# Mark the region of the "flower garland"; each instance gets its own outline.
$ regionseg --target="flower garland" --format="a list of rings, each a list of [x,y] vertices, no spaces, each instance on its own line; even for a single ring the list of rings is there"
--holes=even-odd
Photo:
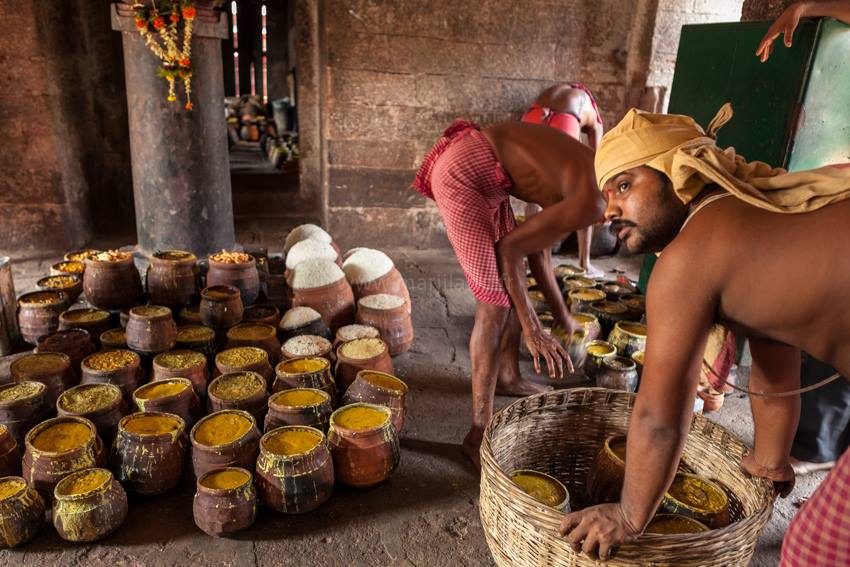
[[[159,4],[154,0],[151,5],[147,6],[137,1],[133,6],[135,14],[135,24],[149,49],[163,62],[157,74],[167,80],[169,87],[167,99],[170,103],[176,101],[175,84],[176,80],[182,80],[186,97],[185,109],[190,110],[194,107],[191,101],[191,79],[192,75],[191,58],[191,41],[193,25],[196,15],[195,0],[160,0]],[[178,28],[181,18],[183,22],[182,46],[178,45],[180,38]]]

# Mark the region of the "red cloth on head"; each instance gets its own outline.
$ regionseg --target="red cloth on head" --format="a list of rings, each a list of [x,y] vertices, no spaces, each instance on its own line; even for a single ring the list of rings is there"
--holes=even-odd
[[[527,112],[523,115],[522,120],[524,122],[543,125],[547,125],[562,131],[575,139],[579,139],[581,130],[580,125],[580,121],[577,117],[570,113],[560,113],[541,106],[537,103],[533,103]]]

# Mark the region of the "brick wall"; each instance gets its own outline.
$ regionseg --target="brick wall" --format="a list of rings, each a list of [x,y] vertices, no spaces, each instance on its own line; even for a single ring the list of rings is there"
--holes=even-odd
[[[517,119],[541,90],[558,81],[582,81],[598,95],[605,120],[610,125],[621,117],[636,88],[641,89],[645,84],[655,0],[529,0],[521,3],[498,0],[421,2],[417,0],[335,0],[319,3],[325,49],[321,66],[324,91],[321,110],[325,188],[330,229],[344,245],[411,246],[426,247],[447,244],[435,207],[408,188],[420,159],[448,124],[457,117],[467,117],[485,124]]]

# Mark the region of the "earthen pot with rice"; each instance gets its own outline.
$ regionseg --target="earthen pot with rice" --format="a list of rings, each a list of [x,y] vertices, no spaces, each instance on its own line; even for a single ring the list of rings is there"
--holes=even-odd
[[[256,520],[258,499],[253,484],[253,477],[249,471],[238,467],[228,467],[207,472],[196,481],[196,491],[193,501],[193,515],[195,523],[200,529],[209,535],[216,537],[229,535],[250,527]]]
[[[330,340],[333,336],[328,326],[324,321],[320,313],[311,307],[303,306],[291,308],[284,313],[278,326],[278,336],[281,344],[296,336],[303,335],[316,335]]]
[[[258,456],[260,435],[256,420],[250,413],[239,410],[224,410],[209,414],[197,422],[189,434],[192,447],[192,467],[195,478],[200,478],[208,472],[229,467],[238,467],[253,471]]]
[[[412,345],[414,338],[414,333],[411,316],[406,307],[403,298],[394,295],[384,294],[378,294],[362,297],[358,302],[358,307],[356,319],[358,323],[372,326],[378,329],[382,339],[389,347],[391,357],[406,352]]]
[[[360,248],[356,251],[347,256],[342,266],[348,281],[351,285],[356,300],[369,295],[384,293],[398,296],[404,299],[408,312],[412,311],[409,291],[403,277],[395,267],[393,262],[384,252],[367,248]]]
[[[378,329],[369,325],[354,324],[344,326],[338,329],[335,336],[332,347],[333,351],[336,352],[339,346],[343,343],[358,339],[369,338],[380,338],[380,333]]]
[[[278,427],[290,425],[304,425],[314,427],[323,431],[327,431],[330,416],[334,410],[332,398],[327,392],[313,388],[294,388],[277,392],[268,399],[268,412],[265,419],[264,431],[268,432]]]
[[[41,422],[52,409],[45,401],[46,386],[40,382],[26,381],[0,385],[0,423],[7,428],[9,433],[19,447],[23,448],[26,433],[36,425]]]
[[[0,549],[17,547],[31,540],[39,531],[44,523],[46,509],[44,501],[38,492],[28,484],[26,480],[19,476],[8,476],[0,478]]]
[[[324,337],[312,335],[299,335],[288,340],[282,345],[281,350],[282,359],[285,360],[307,357],[319,357],[324,358],[332,362],[336,360],[335,355],[332,349],[332,343]]]
[[[343,343],[337,350],[337,360],[335,378],[339,391],[344,394],[349,387],[356,379],[361,370],[371,370],[390,375],[394,374],[394,369],[388,344],[377,338],[363,338]]]
[[[118,433],[112,448],[111,458],[112,468],[121,482],[131,490],[141,495],[155,495],[164,493],[176,487],[182,475],[188,443],[185,421],[175,414],[156,412],[139,412],[125,416],[119,423]]]
[[[210,255],[208,260],[209,266],[206,276],[206,287],[219,286],[233,286],[240,290],[241,298],[243,305],[250,305],[255,302],[259,294],[259,277],[255,258],[249,254],[243,252],[223,251],[219,253]]]
[[[83,417],[89,420],[95,425],[98,434],[106,447],[111,447],[117,432],[118,424],[122,418],[130,412],[119,387],[112,384],[83,384],[69,389],[62,393],[55,404],[59,416]]]
[[[304,224],[296,227],[289,232],[284,243],[284,252],[288,255],[294,245],[306,239],[311,239],[326,243],[337,249],[330,234],[320,227],[314,224]]]
[[[354,294],[341,268],[332,261],[323,259],[310,259],[302,262],[295,266],[292,277],[293,298],[292,303],[293,307],[304,306],[310,307],[319,312],[327,325],[333,333],[340,327],[354,322],[355,310]]]
[[[85,543],[102,539],[120,527],[126,519],[128,511],[127,495],[122,486],[108,469],[100,468],[91,468],[71,474],[58,483],[54,491],[54,502],[52,514],[53,524],[61,538],[67,541]]]
[[[56,332],[59,328],[59,318],[61,313],[68,309],[70,304],[68,296],[64,292],[53,290],[49,291],[40,291],[23,294],[18,300],[17,318],[21,336],[24,341],[32,345],[37,345],[38,338]]]
[[[140,274],[134,263],[132,253],[114,250],[101,253],[94,257],[86,258],[85,262],[86,266],[83,277],[83,285],[86,299],[91,305],[103,309],[121,309],[141,302],[143,292]]]
[[[403,381],[389,373],[371,370],[361,370],[354,381],[348,388],[342,398],[342,406],[360,402],[385,406],[391,410],[392,414],[391,420],[397,432],[401,432],[404,424],[406,409],[406,398],[408,387]]]
[[[179,250],[169,250],[156,252],[150,256],[150,266],[147,272],[146,282],[149,299],[152,303],[168,307],[175,312],[195,301],[198,294],[198,272],[196,268],[197,259],[193,253]]]
[[[107,352],[99,352],[88,356],[81,362],[81,384],[93,384],[102,383],[113,384],[121,388],[125,400],[129,407],[132,403],[132,393],[144,380],[144,372],[141,366],[141,359],[137,353],[129,350],[116,350]]]

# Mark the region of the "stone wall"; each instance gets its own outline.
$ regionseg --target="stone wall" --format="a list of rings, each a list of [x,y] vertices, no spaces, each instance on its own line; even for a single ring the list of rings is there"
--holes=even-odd
[[[473,119],[484,125],[518,118],[539,93],[554,82],[583,81],[597,94],[607,124],[615,123],[635,100],[646,83],[656,0],[529,0],[521,3],[498,0],[421,2],[417,0],[336,0],[316,5],[322,32],[320,58],[321,95],[318,121],[321,132],[322,189],[326,198],[329,228],[343,245],[411,246],[428,247],[448,244],[434,206],[408,188],[421,158],[445,128],[458,116]],[[309,114],[303,95],[299,102],[299,113]],[[302,135],[312,126],[302,119]],[[305,76],[299,66],[299,81]]]
[[[745,0],[742,7],[741,21],[764,20],[772,20],[778,17],[784,10],[788,6],[799,0]]]

